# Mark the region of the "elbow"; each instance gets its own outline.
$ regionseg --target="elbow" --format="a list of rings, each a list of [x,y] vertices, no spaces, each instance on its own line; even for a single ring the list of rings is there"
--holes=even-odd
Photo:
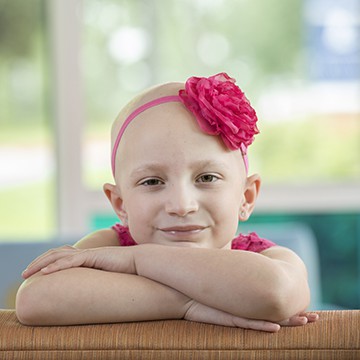
[[[36,321],[34,314],[36,311],[33,306],[37,304],[33,299],[31,292],[27,288],[26,283],[23,283],[19,289],[16,296],[16,314],[19,321],[21,323],[24,325],[35,325]]]
[[[38,316],[36,315],[38,312],[38,302],[36,298],[36,292],[34,292],[31,285],[26,282],[24,282],[19,289],[16,296],[16,314],[19,322],[25,325],[31,326],[40,325],[38,322]]]
[[[267,312],[269,321],[279,322],[288,319],[297,314],[303,311],[308,307],[310,300],[310,291],[306,280],[304,280],[303,284],[299,284],[299,282],[293,281],[282,281],[272,287],[267,294],[268,303],[267,301],[268,310]]]
[[[271,294],[266,298],[268,299],[267,304],[267,308],[265,309],[266,315],[265,320],[278,323],[279,322],[288,319],[297,312],[292,311],[293,306],[291,304],[287,294],[282,294],[278,293],[276,294]]]
[[[21,324],[29,326],[36,326],[47,325],[47,321],[48,317],[46,314],[46,309],[48,308],[46,305],[46,297],[41,285],[39,279],[31,278],[23,283],[20,287],[17,293],[16,298],[16,314],[19,321]]]

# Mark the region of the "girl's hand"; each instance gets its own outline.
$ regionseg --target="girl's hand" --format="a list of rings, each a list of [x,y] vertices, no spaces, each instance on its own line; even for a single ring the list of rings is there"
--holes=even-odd
[[[31,263],[29,265],[22,275],[25,279],[40,271],[44,274],[49,274],[54,272],[76,267],[85,267],[98,269],[113,272],[136,274],[135,263],[133,253],[131,247],[124,248],[120,247],[107,247],[87,249],[78,249],[71,246],[64,246],[62,247],[50,250],[37,258]]]
[[[237,317],[230,314],[207,306],[192,300],[191,304],[184,317],[185,320],[187,320],[208,323],[219,325],[243,328],[268,332],[276,332],[280,330],[281,326],[302,326],[308,323],[317,321],[319,318],[318,314],[314,313],[301,313],[279,323],[274,323],[267,321]]]
[[[316,322],[319,318],[319,314],[312,312],[303,312],[293,316],[290,318],[279,323],[282,326],[300,326],[304,325],[308,323]]]
[[[218,325],[234,327],[270,332],[276,332],[280,330],[280,326],[279,324],[261,320],[250,319],[238,317],[214,308],[212,308],[192,300],[191,304],[184,317],[185,320],[207,323]]]

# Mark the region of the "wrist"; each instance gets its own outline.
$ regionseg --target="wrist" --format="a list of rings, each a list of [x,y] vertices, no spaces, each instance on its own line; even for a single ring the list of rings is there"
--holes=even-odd
[[[133,253],[133,262],[134,274],[141,276],[148,277],[147,274],[154,264],[158,264],[158,260],[156,254],[156,248],[162,247],[162,245],[154,244],[140,244],[132,247]]]
[[[194,300],[189,298],[189,299],[184,306],[184,313],[183,318],[186,320],[192,320],[192,315],[194,307],[196,307],[197,302]]]

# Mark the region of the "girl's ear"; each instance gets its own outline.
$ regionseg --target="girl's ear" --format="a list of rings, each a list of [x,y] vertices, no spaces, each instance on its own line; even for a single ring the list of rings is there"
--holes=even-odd
[[[246,221],[250,216],[255,206],[256,200],[258,196],[261,184],[261,180],[259,175],[255,174],[247,178],[244,190],[244,200],[239,211],[239,217],[240,221]]]
[[[113,208],[115,212],[125,226],[127,223],[127,214],[124,208],[122,199],[120,196],[119,191],[116,185],[112,185],[108,183],[104,184],[103,189]]]

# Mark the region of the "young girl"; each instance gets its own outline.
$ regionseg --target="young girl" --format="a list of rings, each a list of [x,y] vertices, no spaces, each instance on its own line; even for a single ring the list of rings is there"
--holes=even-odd
[[[235,236],[239,221],[246,221],[253,210],[260,186],[259,175],[248,176],[247,149],[258,132],[256,114],[244,94],[227,74],[222,73],[208,78],[191,77],[186,83],[170,83],[151,88],[133,100],[121,111],[112,128],[112,169],[116,185],[104,184],[104,190],[123,225],[117,224],[110,229],[101,230],[82,239],[74,247],[68,246],[49,251],[32,262],[22,275],[26,280],[20,288],[17,297],[16,312],[21,323],[32,325],[56,325],[137,321],[163,319],[182,319],[276,332],[282,325],[302,325],[316,320],[318,315],[304,313],[310,298],[305,266],[298,256],[291,251],[259,237],[255,234]]]

